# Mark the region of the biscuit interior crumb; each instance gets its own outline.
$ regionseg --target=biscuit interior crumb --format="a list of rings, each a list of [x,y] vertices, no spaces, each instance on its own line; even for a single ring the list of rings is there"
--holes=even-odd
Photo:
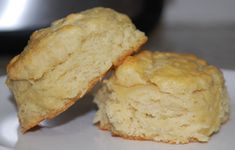
[[[87,92],[113,65],[117,65],[127,56],[137,50],[140,46],[146,42],[147,38],[144,33],[136,29],[129,18],[125,15],[108,8],[94,8],[75,14],[70,14],[69,16],[53,22],[51,26],[34,32],[31,37],[27,45],[21,54],[12,59],[7,68],[7,84],[14,94],[18,108],[18,114],[21,125],[21,129],[23,133],[43,120],[52,118],[64,111]]]
[[[187,143],[191,141],[196,141],[205,142],[209,140],[210,135],[219,130],[221,124],[227,120],[229,115],[229,107],[227,91],[225,86],[222,72],[217,68],[211,65],[208,65],[206,61],[200,59],[193,55],[162,52],[154,52],[144,51],[137,55],[128,57],[121,66],[119,66],[112,77],[104,82],[102,87],[96,95],[95,100],[99,109],[95,116],[94,123],[97,123],[100,128],[110,130],[113,134],[132,139],[143,139],[173,143]]]

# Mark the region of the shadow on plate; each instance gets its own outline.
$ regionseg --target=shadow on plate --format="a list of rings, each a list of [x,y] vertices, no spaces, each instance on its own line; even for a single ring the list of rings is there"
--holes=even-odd
[[[40,127],[53,127],[62,125],[67,123],[71,121],[80,116],[84,115],[89,112],[96,109],[96,105],[92,102],[93,100],[93,96],[89,94],[88,94],[79,100],[72,106],[67,110],[58,116],[50,120],[46,120],[40,123]]]
[[[72,106],[64,112],[60,114],[56,117],[50,120],[47,120],[43,121],[37,126],[31,129],[30,132],[32,132],[36,131],[42,127],[46,127],[49,128],[62,125],[67,123],[71,121],[80,116],[84,115],[89,112],[97,109],[96,105],[93,102],[93,96],[90,94],[88,94],[79,100]],[[17,105],[15,100],[12,94],[8,99],[14,106],[17,111]]]
[[[17,106],[14,96],[11,94],[8,99],[10,101],[14,107],[17,113]]]

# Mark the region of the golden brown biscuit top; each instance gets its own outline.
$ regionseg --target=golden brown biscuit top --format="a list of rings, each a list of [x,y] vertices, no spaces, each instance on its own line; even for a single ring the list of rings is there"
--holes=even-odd
[[[55,66],[64,62],[76,51],[83,51],[83,43],[88,39],[97,37],[107,39],[115,39],[106,37],[111,35],[106,32],[112,32],[112,35],[119,35],[126,31],[134,32],[136,29],[129,18],[125,15],[119,13],[111,9],[98,7],[100,8],[94,8],[80,13],[72,14],[62,19],[53,22],[51,26],[34,32],[30,38],[28,44],[22,53],[14,58],[9,64],[7,68],[8,76],[10,79],[17,80],[22,80],[27,79],[32,80],[36,80],[40,78],[47,72],[54,68]],[[121,41],[120,36],[117,36],[116,40]],[[111,43],[116,41],[104,41],[104,42],[109,42]]]
[[[223,81],[222,73],[215,67],[211,65],[208,65],[206,61],[200,59],[193,55],[189,54],[180,54],[165,52],[153,52],[145,51],[135,56],[129,56],[124,62],[116,71],[115,76],[111,80],[113,83],[128,87],[133,86],[140,84],[153,84],[157,86],[162,92],[177,93],[194,92],[207,89],[209,85],[218,84],[225,81]]]

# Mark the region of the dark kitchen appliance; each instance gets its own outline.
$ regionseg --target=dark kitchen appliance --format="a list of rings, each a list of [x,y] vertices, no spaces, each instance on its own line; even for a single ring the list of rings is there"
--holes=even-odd
[[[30,35],[34,30],[50,25],[51,22],[59,18],[63,17],[72,12],[77,12],[97,6],[108,7],[112,8],[120,12],[122,12],[130,16],[138,28],[144,32],[149,33],[158,22],[160,18],[163,7],[164,1],[162,0],[1,0],[0,3],[0,54],[14,54],[18,53],[23,50],[24,46],[26,45]]]

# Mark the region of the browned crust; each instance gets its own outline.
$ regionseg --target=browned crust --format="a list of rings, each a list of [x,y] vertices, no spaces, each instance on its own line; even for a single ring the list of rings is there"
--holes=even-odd
[[[121,56],[115,61],[113,62],[113,66],[116,67],[120,65],[124,61],[126,57],[131,55],[132,53],[136,52],[141,48],[143,44],[147,42],[148,38],[146,37],[142,39],[141,39],[138,44],[133,47]]]
[[[61,107],[63,108],[57,109],[55,110],[50,112],[50,114],[44,115],[35,120],[34,122],[29,125],[25,127],[26,126],[22,126],[21,129],[22,133],[24,133],[28,130],[39,124],[40,122],[46,119],[51,119],[57,116],[66,110],[71,106],[80,98],[84,95],[86,94],[84,93],[83,95],[79,94],[74,98],[66,100],[69,101],[63,105],[65,106]],[[105,74],[104,74],[100,76],[95,78],[90,82],[87,90],[85,91],[89,91]]]
[[[94,125],[96,125],[100,130],[106,131],[110,131],[113,137],[118,137],[129,140],[147,141],[159,142],[171,144],[186,144],[196,142],[201,143],[205,143],[207,142],[200,141],[196,138],[190,137],[186,140],[182,141],[170,140],[154,140],[154,137],[148,136],[150,137],[146,136],[137,136],[129,135],[118,132],[112,131],[108,126],[110,125],[104,126],[100,126],[100,124],[98,123]]]
[[[46,119],[51,119],[56,116],[68,109],[69,107],[75,103],[75,101],[73,100],[68,100],[68,102],[64,104],[64,106],[62,108],[51,111],[50,114],[45,115],[41,116],[34,120],[35,121],[30,124],[26,126],[24,126],[22,125],[21,128],[21,132],[24,133],[28,130],[39,124],[40,122]],[[21,121],[20,120],[20,124],[22,124]]]
[[[30,129],[37,125],[42,121],[46,119],[51,119],[57,116],[66,110],[71,106],[79,99],[84,95],[91,89],[93,88],[98,81],[102,79],[105,75],[111,68],[110,68],[105,72],[103,73],[99,76],[95,78],[88,83],[88,87],[87,90],[83,94],[79,93],[76,97],[67,100],[68,102],[62,107],[58,109],[54,110],[47,114],[39,117],[33,122],[26,126],[23,125],[20,120],[21,128],[21,132],[24,133]],[[146,37],[142,39],[137,44],[121,56],[115,61],[113,63],[114,66],[120,65],[124,60],[126,57],[139,50],[140,47],[147,41],[147,37]]]

